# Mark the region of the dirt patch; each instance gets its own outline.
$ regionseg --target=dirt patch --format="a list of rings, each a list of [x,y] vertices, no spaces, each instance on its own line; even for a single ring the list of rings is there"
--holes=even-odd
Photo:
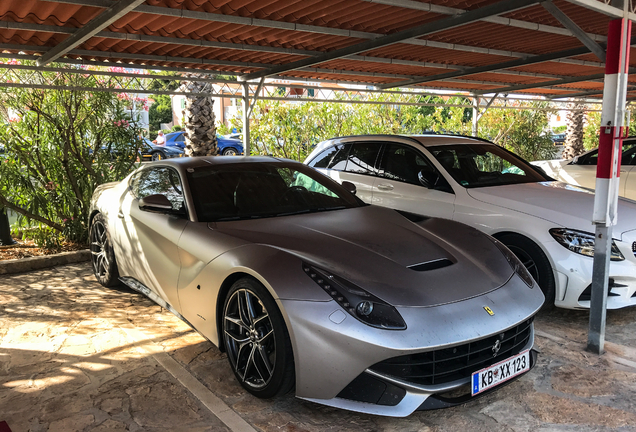
[[[66,242],[59,248],[50,249],[40,248],[31,240],[19,240],[15,239],[18,243],[12,246],[0,246],[0,261],[5,260],[19,259],[39,256],[50,255],[65,252],[76,251],[89,248],[84,244]]]

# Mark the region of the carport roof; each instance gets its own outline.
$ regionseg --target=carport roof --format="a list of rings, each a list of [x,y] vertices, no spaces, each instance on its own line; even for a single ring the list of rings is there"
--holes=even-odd
[[[363,83],[381,88],[405,87],[461,90],[476,93],[522,93],[554,97],[601,97],[603,87],[604,49],[609,21],[622,12],[597,0],[556,0],[552,2],[521,0],[435,0],[428,2],[408,0],[20,0],[1,0],[0,5],[0,51],[8,55],[22,53],[40,56],[40,64],[67,58],[94,61],[197,69],[238,75],[245,79],[269,77]],[[636,97],[635,77],[630,79],[628,99]],[[633,49],[629,64],[636,65]],[[628,15],[634,19],[630,0]]]

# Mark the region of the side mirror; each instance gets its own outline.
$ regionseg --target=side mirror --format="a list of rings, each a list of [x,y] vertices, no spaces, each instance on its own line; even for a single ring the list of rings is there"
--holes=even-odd
[[[342,184],[343,187],[348,191],[354,195],[356,195],[357,190],[356,186],[352,183],[348,181],[343,181]]]
[[[418,172],[417,176],[420,183],[421,184],[427,188],[431,188],[431,184],[429,180],[426,177],[423,170],[422,170]]]
[[[171,212],[173,208],[171,203],[165,195],[159,194],[151,195],[144,198],[140,199],[139,203],[139,207],[141,210],[150,212],[167,213]]]

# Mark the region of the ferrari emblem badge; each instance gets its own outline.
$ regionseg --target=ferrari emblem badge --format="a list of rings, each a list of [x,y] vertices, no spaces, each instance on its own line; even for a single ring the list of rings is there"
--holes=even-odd
[[[487,306],[484,306],[484,310],[491,316],[494,316],[495,313]]]

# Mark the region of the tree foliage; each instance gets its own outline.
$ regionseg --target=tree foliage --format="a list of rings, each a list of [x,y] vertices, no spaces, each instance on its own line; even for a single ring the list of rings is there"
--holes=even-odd
[[[348,103],[333,103],[258,101],[251,125],[252,152],[256,154],[268,154],[303,161],[318,142],[334,137],[363,134],[401,134],[450,133],[470,136],[472,132],[472,108],[467,107],[471,102],[463,96],[431,97],[414,96],[410,101],[422,104],[444,103],[444,106],[401,104],[402,99],[390,94],[381,94],[376,96],[373,103],[356,104]],[[548,104],[538,102],[530,105],[530,109],[489,109],[479,122],[479,136],[489,139],[529,160],[552,158],[555,148],[547,132],[549,108]],[[240,131],[243,124],[235,118],[231,126]],[[494,103],[501,106],[506,103]]]
[[[51,77],[58,90],[38,90],[15,88],[1,88],[0,96],[7,118],[0,125],[0,142],[5,143],[5,154],[0,164],[0,204],[12,209],[22,216],[21,221],[23,225],[36,223],[41,228],[35,235],[44,246],[54,246],[63,239],[85,242],[87,235],[87,223],[91,195],[96,186],[109,181],[120,180],[135,166],[138,155],[138,138],[140,131],[131,117],[130,104],[113,93],[64,90],[60,88],[94,87],[94,82],[81,74],[59,74]]]
[[[150,105],[149,112],[149,125],[151,131],[159,131],[161,123],[169,123],[173,121],[172,108],[172,98],[168,95],[159,94],[161,95],[151,95],[150,97],[154,102]]]

